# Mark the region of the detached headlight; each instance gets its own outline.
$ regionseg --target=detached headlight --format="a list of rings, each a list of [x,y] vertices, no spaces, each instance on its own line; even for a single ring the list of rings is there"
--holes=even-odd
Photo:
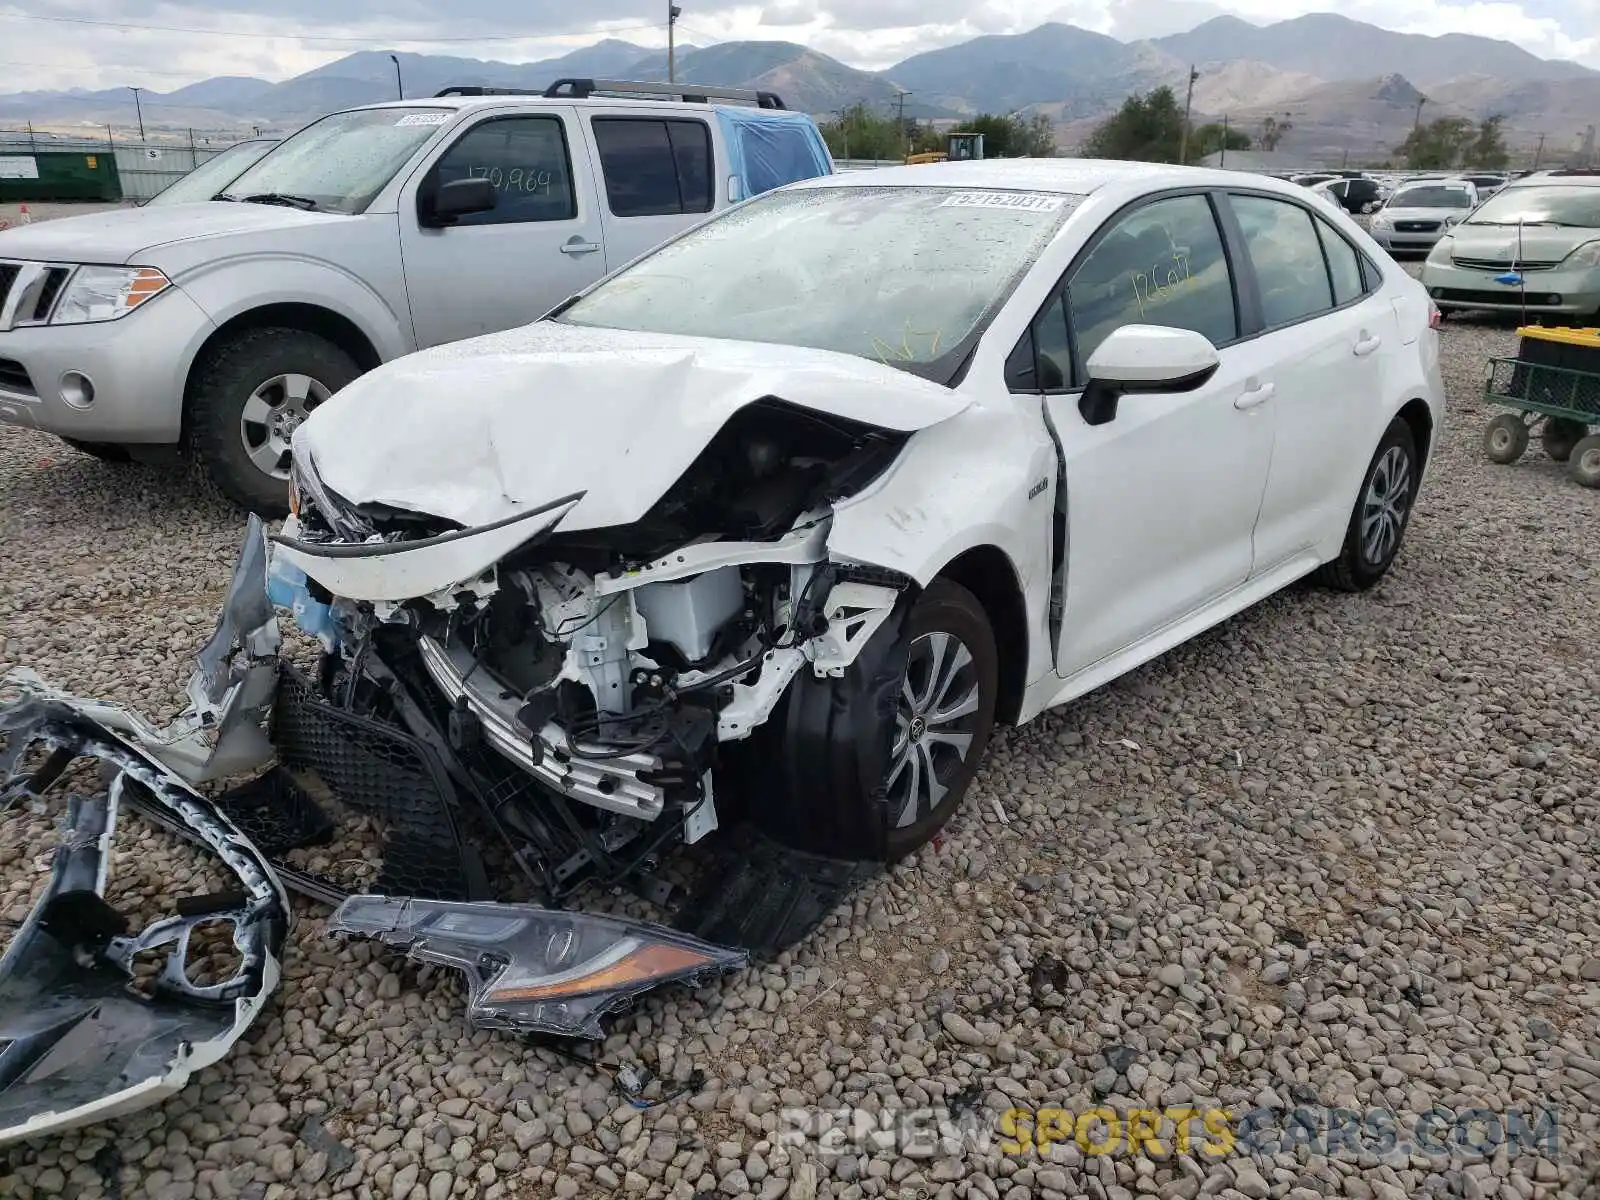
[[[1561,266],[1565,268],[1586,269],[1600,269],[1600,240],[1595,240],[1581,245],[1562,260]]]
[[[57,304],[51,320],[51,324],[72,324],[110,321],[124,316],[172,285],[162,272],[154,268],[81,266],[74,271]]]

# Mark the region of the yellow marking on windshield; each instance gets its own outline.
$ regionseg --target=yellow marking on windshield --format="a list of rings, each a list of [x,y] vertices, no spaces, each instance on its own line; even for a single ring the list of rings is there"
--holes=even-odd
[[[894,346],[877,337],[871,338],[871,345],[880,362],[886,366],[892,365],[892,361],[908,362],[917,360],[917,352],[911,344],[911,339],[925,337],[930,339],[926,362],[937,358],[943,331],[937,329],[928,331],[914,329],[908,316],[903,329],[899,346]]]

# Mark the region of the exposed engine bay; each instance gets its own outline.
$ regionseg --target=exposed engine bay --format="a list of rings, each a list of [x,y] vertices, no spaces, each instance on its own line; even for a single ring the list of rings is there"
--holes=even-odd
[[[738,779],[737,745],[756,737],[800,674],[838,678],[893,611],[910,582],[890,572],[829,562],[826,549],[832,502],[858,491],[884,470],[906,440],[900,435],[768,399],[739,410],[641,520],[628,526],[562,532],[561,519],[581,497],[567,497],[513,525],[470,530],[380,506],[350,506],[314,479],[315,464],[302,459],[295,472],[295,512],[277,539],[274,568],[279,600],[327,647],[319,687],[323,698],[354,713],[431,731],[482,793],[508,797],[492,805],[493,818],[542,896],[558,902],[587,879],[639,884],[660,897],[647,868],[674,842],[696,843],[717,827],[742,798],[717,786]],[[454,548],[450,567],[408,573],[407,558]],[[508,788],[508,767],[537,787]],[[516,544],[500,553],[503,529]]]

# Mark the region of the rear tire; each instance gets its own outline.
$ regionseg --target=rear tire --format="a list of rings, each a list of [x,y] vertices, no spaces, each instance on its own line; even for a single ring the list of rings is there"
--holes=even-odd
[[[283,516],[288,510],[287,475],[287,442],[295,427],[321,402],[362,374],[358,365],[345,351],[321,336],[297,329],[269,328],[245,331],[214,349],[198,370],[188,401],[189,441],[194,456],[217,489],[241,507],[267,517]]]
[[[1409,425],[1399,416],[1391,421],[1372,458],[1360,488],[1339,556],[1321,567],[1316,574],[1317,582],[1338,591],[1357,592],[1369,589],[1385,576],[1400,548],[1414,504],[1420,474],[1417,448]]]
[[[1600,488],[1600,434],[1586,436],[1574,446],[1568,461],[1569,472],[1578,483],[1588,488]]]
[[[77,451],[106,463],[123,464],[131,462],[131,456],[126,448],[119,444],[82,441],[73,438],[61,437],[62,441]]]
[[[1545,422],[1541,435],[1542,445],[1548,457],[1557,462],[1567,462],[1576,447],[1588,434],[1588,427],[1579,421],[1563,418],[1550,418]]]

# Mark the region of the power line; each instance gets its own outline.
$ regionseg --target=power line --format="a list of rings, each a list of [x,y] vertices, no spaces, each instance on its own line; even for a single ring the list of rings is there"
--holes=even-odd
[[[108,28],[123,31],[149,31],[261,40],[266,38],[372,46],[378,40],[373,38],[302,33],[270,33],[120,22],[89,18],[23,13],[0,13],[0,19],[27,20]],[[441,37],[388,35],[391,41],[403,44],[469,44],[491,42],[536,41],[567,37],[600,36],[659,30],[659,23],[620,28],[603,28],[578,31],[550,31]]]

